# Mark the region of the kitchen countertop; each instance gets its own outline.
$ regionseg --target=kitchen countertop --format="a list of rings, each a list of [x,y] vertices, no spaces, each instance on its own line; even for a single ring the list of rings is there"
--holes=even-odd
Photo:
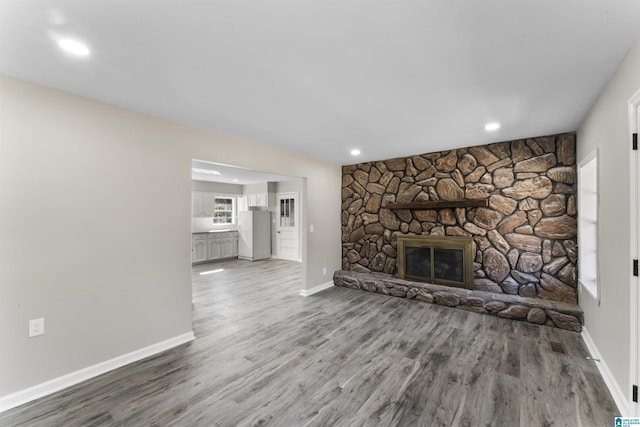
[[[213,233],[232,232],[236,232],[239,230],[235,229],[222,229],[220,230],[213,230],[196,232],[192,232],[192,234],[206,234]]]

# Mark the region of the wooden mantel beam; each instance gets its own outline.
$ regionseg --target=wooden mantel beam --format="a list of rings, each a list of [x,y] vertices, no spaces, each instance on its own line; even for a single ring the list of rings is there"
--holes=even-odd
[[[429,201],[419,202],[397,203],[387,203],[385,207],[388,209],[416,209],[420,210],[429,209],[454,208],[481,207],[488,207],[488,199],[482,199],[480,200],[467,200],[445,201]]]

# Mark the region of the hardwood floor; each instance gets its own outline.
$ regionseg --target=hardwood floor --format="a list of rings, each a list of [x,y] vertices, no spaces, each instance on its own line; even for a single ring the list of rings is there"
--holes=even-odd
[[[456,426],[611,426],[618,411],[594,363],[585,359],[588,354],[579,334],[502,319],[439,306],[336,287],[306,298],[298,295],[300,288],[300,263],[273,261],[231,261],[195,266],[193,276],[195,341],[14,409],[0,414],[0,426],[11,426]],[[553,351],[552,343],[562,342],[567,354]],[[200,271],[223,268],[222,272],[199,276]]]

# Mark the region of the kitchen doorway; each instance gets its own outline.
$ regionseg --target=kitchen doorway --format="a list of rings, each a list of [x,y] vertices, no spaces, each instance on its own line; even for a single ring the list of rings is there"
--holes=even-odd
[[[237,259],[241,254],[241,247],[263,248],[258,259],[280,259],[302,262],[304,250],[302,233],[304,217],[301,209],[304,199],[304,178],[279,175],[201,160],[192,159],[192,265],[211,264],[212,270],[216,262]],[[240,218],[251,214],[268,218],[262,222],[267,231],[259,235],[250,233],[250,229],[240,227]],[[248,244],[242,246],[241,242]],[[228,247],[227,251],[221,250]]]

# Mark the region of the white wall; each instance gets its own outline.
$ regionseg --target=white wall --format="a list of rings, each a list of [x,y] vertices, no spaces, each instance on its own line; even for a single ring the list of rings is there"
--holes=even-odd
[[[315,233],[303,234],[306,273],[300,288],[309,289],[331,280],[331,275],[322,275],[322,266],[331,272],[340,268],[340,167],[250,142],[197,129],[8,78],[0,77],[0,343],[0,397],[100,362],[191,331],[191,162],[193,158],[284,175],[305,177],[303,190],[309,223],[315,224]],[[46,318],[46,334],[40,337],[27,339],[27,321],[38,317]]]
[[[608,367],[617,386],[630,402],[631,385],[629,381],[630,371],[630,325],[629,288],[631,267],[630,240],[630,150],[630,141],[628,115],[628,100],[640,87],[640,41],[633,47],[613,77],[606,86],[577,132],[577,156],[579,161],[595,149],[599,148],[599,170],[600,178],[599,241],[601,301],[600,305],[586,292],[580,293],[580,302],[585,314],[585,328],[599,351],[604,364]]]

